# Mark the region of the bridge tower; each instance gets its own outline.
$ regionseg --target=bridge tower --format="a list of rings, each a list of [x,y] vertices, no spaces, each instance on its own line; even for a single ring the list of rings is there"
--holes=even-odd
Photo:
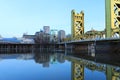
[[[84,80],[84,64],[80,64],[75,62],[72,62],[72,75],[71,73],[72,77],[72,80]]]
[[[83,39],[84,35],[84,13],[82,10],[80,13],[76,13],[75,10],[72,10],[71,13],[71,32],[72,36],[71,34],[72,39],[77,40]]]
[[[105,13],[106,21],[106,37],[108,38],[113,37],[116,33],[119,34],[120,37],[120,0],[105,0],[105,9],[106,15]]]

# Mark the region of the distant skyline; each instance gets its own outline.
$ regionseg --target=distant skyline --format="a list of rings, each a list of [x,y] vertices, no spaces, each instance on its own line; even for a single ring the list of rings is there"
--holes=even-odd
[[[92,28],[96,30],[104,30],[105,28],[105,0],[0,0],[0,35],[3,37],[22,37],[23,33],[27,33],[31,35],[34,34],[35,34],[36,31],[40,31],[40,29],[43,29],[43,26],[50,26],[50,29],[65,30],[66,34],[72,33],[71,32],[71,10],[74,9],[78,13],[82,11],[83,9],[85,16],[85,32],[92,29],[90,28]]]

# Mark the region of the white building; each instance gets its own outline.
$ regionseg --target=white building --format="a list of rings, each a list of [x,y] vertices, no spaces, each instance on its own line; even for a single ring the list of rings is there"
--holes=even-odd
[[[43,32],[49,34],[50,32],[50,27],[48,26],[44,26],[43,28]]]

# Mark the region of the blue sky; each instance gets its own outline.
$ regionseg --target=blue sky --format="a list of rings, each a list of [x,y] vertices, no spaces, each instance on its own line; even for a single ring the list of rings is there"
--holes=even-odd
[[[93,28],[97,30],[104,30],[105,26],[105,0],[0,0],[0,35],[2,35],[4,37],[22,37],[23,33],[34,34],[35,34],[36,31],[40,31],[40,29],[43,29],[43,26],[50,26],[51,29],[56,29],[61,30],[61,29],[66,31],[66,34],[71,33],[71,10],[75,8],[76,12],[81,12],[79,11],[83,10],[85,14],[85,31],[91,30],[91,28]]]

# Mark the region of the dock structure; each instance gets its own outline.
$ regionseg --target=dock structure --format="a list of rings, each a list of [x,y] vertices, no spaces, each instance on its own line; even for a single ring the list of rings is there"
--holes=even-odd
[[[25,43],[27,44],[23,43],[0,43],[0,53],[27,53],[25,52],[30,53],[34,53],[36,51],[50,51],[54,50],[55,52],[55,47],[56,49],[58,45],[56,44],[34,44],[30,43],[32,44],[29,44]]]
[[[21,53],[28,52],[33,52],[34,48],[34,44],[28,44],[14,43],[0,43],[0,53],[19,53],[23,52]]]

